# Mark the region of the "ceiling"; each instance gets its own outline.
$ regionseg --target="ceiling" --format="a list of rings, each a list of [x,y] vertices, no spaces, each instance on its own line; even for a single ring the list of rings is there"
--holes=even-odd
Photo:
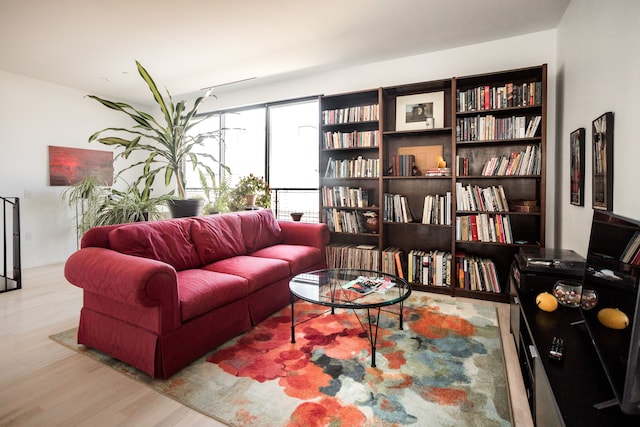
[[[321,71],[391,59],[478,43],[556,28],[570,0],[182,0],[0,0],[0,70],[35,78],[123,101],[146,103],[150,97],[136,72],[135,60],[139,60],[148,70],[160,87],[169,87],[174,96],[194,93],[203,88],[251,79],[230,85],[226,89],[244,87]]]

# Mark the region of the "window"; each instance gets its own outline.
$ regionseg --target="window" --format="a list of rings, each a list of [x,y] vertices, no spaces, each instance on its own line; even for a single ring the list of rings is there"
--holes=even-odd
[[[235,185],[241,177],[248,175],[252,173],[257,176],[266,178],[265,170],[266,164],[266,121],[265,108],[261,107],[233,112],[224,113],[222,117],[224,148],[223,156],[225,165],[231,169],[231,186]]]
[[[266,178],[272,189],[272,204],[278,218],[289,218],[291,212],[304,212],[304,221],[318,221],[318,132],[319,108],[318,99],[311,99],[269,104],[216,113],[199,125],[195,132],[219,132],[221,139],[213,138],[207,140],[205,149],[217,159],[221,160],[231,171],[230,183],[233,187],[241,177],[252,174]],[[190,195],[198,195],[202,186],[197,172],[187,171],[187,186],[191,189]],[[216,172],[224,173],[217,165]]]
[[[270,186],[276,188],[317,188],[319,180],[318,169],[318,101],[306,101],[302,102],[282,104],[269,107],[269,146],[270,150],[269,175]]]

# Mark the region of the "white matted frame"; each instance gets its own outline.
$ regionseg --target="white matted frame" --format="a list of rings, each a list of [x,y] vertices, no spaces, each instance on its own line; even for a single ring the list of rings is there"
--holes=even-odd
[[[396,130],[416,130],[444,128],[444,91],[435,92],[402,96],[398,96],[396,100]]]

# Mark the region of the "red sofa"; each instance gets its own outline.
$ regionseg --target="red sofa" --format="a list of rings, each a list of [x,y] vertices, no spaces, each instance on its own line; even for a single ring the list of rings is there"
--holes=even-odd
[[[288,282],[295,274],[326,267],[324,252],[330,235],[325,224],[277,221],[270,209],[217,215],[92,228],[83,237],[80,250],[71,255],[65,265],[65,276],[69,282],[83,289],[83,302],[78,333],[78,343],[97,349],[141,370],[156,378],[167,378],[194,360],[235,336],[244,332],[289,303]]]

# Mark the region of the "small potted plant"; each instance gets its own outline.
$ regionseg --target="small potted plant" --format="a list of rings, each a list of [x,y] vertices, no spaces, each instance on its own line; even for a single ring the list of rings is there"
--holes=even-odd
[[[109,187],[107,183],[102,180],[92,176],[88,176],[87,178],[73,185],[66,188],[62,193],[63,200],[67,202],[68,206],[75,209],[75,217],[78,246],[81,238],[87,230],[97,225],[97,219],[99,210],[108,192]]]
[[[221,179],[218,185],[213,187],[210,187],[205,175],[201,174],[200,177],[201,184],[205,195],[205,203],[203,207],[202,212],[204,215],[228,212],[230,207],[231,188],[229,184],[229,175],[225,176],[225,178]]]
[[[271,208],[271,191],[269,186],[263,177],[258,177],[250,173],[249,175],[241,178],[236,186],[231,192],[230,206],[232,210],[241,210],[248,206],[252,207],[255,206],[265,208]],[[254,201],[250,200],[248,196],[255,196]]]

